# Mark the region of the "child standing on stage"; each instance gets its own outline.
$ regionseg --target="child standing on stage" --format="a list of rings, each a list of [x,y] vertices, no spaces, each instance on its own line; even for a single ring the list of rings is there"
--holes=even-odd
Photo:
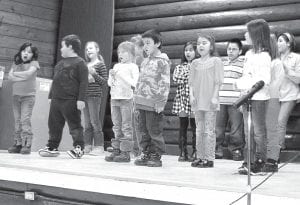
[[[195,159],[196,155],[196,127],[194,115],[191,110],[190,99],[189,87],[188,82],[190,70],[191,62],[195,59],[196,55],[196,44],[193,42],[187,42],[184,46],[184,53],[182,59],[182,64],[177,66],[176,67],[173,74],[173,80],[178,85],[172,111],[173,113],[179,116],[180,125],[179,136],[178,140],[179,142],[180,155],[179,156],[178,161],[187,161],[189,160],[187,148],[187,132],[189,121],[191,126],[193,135],[192,140],[192,145],[193,151],[191,155],[190,160]]]
[[[104,86],[106,85],[108,77],[106,68],[103,57],[100,54],[100,50],[99,45],[95,42],[91,41],[86,43],[85,48],[85,56],[89,73],[88,78],[89,82],[87,92],[86,90],[85,108],[83,109],[85,125],[84,135],[85,139],[85,153],[88,153],[92,155],[99,155],[104,153],[104,136],[102,130],[102,125],[100,121],[99,117],[101,102],[101,98]]]
[[[197,50],[201,57],[192,61],[189,80],[190,92],[190,100],[192,108],[195,114],[196,126],[196,138],[197,159],[193,161],[191,165],[192,167],[207,168],[214,166],[216,139],[215,128],[217,111],[219,110],[219,89],[223,81],[223,64],[220,58],[215,56],[215,41],[212,36],[199,34],[197,41]]]
[[[141,137],[140,142],[140,146],[142,150],[142,156],[135,160],[135,165],[139,166],[158,167],[162,166],[161,156],[165,151],[165,144],[163,136],[163,111],[168,98],[170,86],[170,62],[168,56],[160,51],[162,44],[161,36],[159,32],[155,30],[149,30],[142,34],[142,37],[144,45],[144,51],[147,56],[142,63],[141,67],[141,71],[134,98],[136,107],[135,116],[136,128]]]
[[[59,155],[58,149],[62,136],[64,126],[66,121],[67,121],[70,133],[73,139],[73,143],[74,149],[67,152],[72,158],[77,159],[81,158],[84,153],[84,143],[83,128],[81,124],[81,111],[85,106],[85,100],[88,83],[88,69],[85,62],[78,54],[81,48],[81,42],[78,36],[72,34],[64,37],[61,42],[61,54],[63,59],[58,62],[54,69],[54,75],[52,84],[49,95],[50,101],[51,99],[48,123],[49,131],[49,139],[45,148],[39,150],[39,154],[43,157],[55,157]]]
[[[243,72],[244,59],[240,56],[242,52],[242,42],[238,39],[233,39],[228,42],[227,47],[227,52],[228,58],[223,59],[224,69],[224,82],[221,87],[219,92],[220,104],[220,110],[217,114],[216,131],[216,158],[223,158],[223,144],[227,146],[230,153],[230,157],[232,156],[233,160],[238,161],[243,160],[242,151],[244,147],[243,122],[243,116],[241,112],[233,107],[232,105],[240,96],[241,92],[236,88],[235,84],[238,79],[242,76]],[[230,122],[230,129],[229,138],[225,140],[225,133],[228,122]]]
[[[251,153],[250,158],[251,156],[251,172],[261,172],[265,161],[266,149],[266,113],[268,101],[270,99],[269,86],[271,77],[270,34],[270,30],[267,22],[262,19],[256,19],[247,23],[247,31],[245,35],[246,40],[249,45],[252,45],[252,49],[247,52],[245,56],[245,60],[243,76],[237,82],[237,87],[245,91],[251,89],[252,86],[259,81],[264,81],[264,87],[254,94],[251,100],[251,104],[252,108],[251,113],[252,119],[253,133],[250,137],[251,141],[251,147],[248,146],[248,128],[247,124],[248,118],[247,106],[243,106],[244,127],[246,146],[244,152],[244,161],[238,172],[241,174],[247,174],[248,172],[246,159],[248,155],[247,149],[250,149]]]
[[[119,63],[115,64],[112,70],[110,70],[109,75],[108,84],[111,88],[111,112],[113,125],[113,129],[115,137],[111,140],[113,151],[110,155],[105,157],[105,160],[109,162],[130,162],[130,153],[133,148],[133,132],[132,123],[133,101],[133,95],[139,75],[139,71],[138,67],[135,63],[135,47],[133,43],[127,41],[121,43],[118,47],[118,53]]]
[[[299,87],[300,79],[300,55],[295,53],[294,52],[296,47],[295,39],[293,35],[289,33],[283,33],[279,35],[277,43],[280,57],[283,64],[284,73],[282,81],[279,88],[279,95],[280,107],[278,117],[278,129],[277,127],[278,137],[274,139],[272,144],[273,146],[268,149],[269,153],[267,156],[267,161],[264,168],[264,171],[269,172],[274,172],[278,171],[278,163],[280,151],[282,149],[284,149],[284,141],[286,133],[286,128],[289,116],[290,116],[291,112],[295,106],[297,101],[300,97],[300,91]]]
[[[38,52],[37,48],[30,43],[24,43],[20,48],[18,53],[14,57],[14,62],[10,71],[8,77],[13,83],[13,110],[15,122],[14,145],[8,149],[8,153],[13,153],[30,154],[31,152],[32,139],[33,135],[31,125],[31,119],[33,108],[35,103],[36,87],[36,83],[37,71],[40,67],[37,61],[38,57]]]

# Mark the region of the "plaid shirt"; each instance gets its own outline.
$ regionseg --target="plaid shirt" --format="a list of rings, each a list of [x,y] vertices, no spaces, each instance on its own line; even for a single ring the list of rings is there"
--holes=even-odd
[[[178,114],[183,111],[189,115],[190,117],[191,112],[191,108],[189,94],[189,87],[188,82],[190,70],[190,64],[186,63],[181,64],[183,65],[177,65],[175,69],[173,74],[173,78],[174,82],[178,85],[176,92],[176,94],[173,105],[172,113],[177,114]]]

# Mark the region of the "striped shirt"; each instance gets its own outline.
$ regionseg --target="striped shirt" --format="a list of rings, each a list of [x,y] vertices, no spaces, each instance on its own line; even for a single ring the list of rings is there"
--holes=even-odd
[[[95,82],[92,82],[88,84],[87,93],[86,92],[87,97],[100,97],[102,94],[104,86],[107,84],[108,76],[106,67],[104,63],[103,62],[100,62],[92,66],[96,71],[96,73],[92,75],[95,80]]]
[[[243,71],[244,58],[240,56],[236,59],[234,61],[230,61],[229,58],[226,58],[222,59],[224,67],[224,81],[220,88],[219,95],[220,104],[226,104],[230,105],[234,103],[240,96],[241,94],[240,90],[236,89],[235,83],[238,78],[242,77]]]

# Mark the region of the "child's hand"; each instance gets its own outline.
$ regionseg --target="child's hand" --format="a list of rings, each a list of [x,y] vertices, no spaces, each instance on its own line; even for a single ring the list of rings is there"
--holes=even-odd
[[[213,108],[217,108],[219,103],[218,99],[214,97],[211,99],[211,103]]]
[[[83,101],[77,101],[77,109],[80,110],[84,109],[85,105],[85,102]]]
[[[190,95],[190,103],[192,106],[196,105],[196,100],[194,96],[195,95]]]
[[[156,104],[155,102],[154,108],[157,113],[161,113],[164,109],[165,103],[161,102],[157,102]]]
[[[109,76],[110,74],[112,78],[114,78],[116,74],[115,70],[111,69],[109,72]]]
[[[89,73],[92,74],[96,74],[96,71],[94,67],[89,67]]]

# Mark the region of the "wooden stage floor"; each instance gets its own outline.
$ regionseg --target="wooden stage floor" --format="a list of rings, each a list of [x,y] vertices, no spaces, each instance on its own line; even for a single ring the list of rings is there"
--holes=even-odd
[[[243,176],[236,174],[237,169],[242,163],[229,160],[215,160],[215,168],[204,169],[192,168],[188,162],[177,162],[177,156],[163,155],[163,167],[159,168],[137,167],[132,163],[109,163],[104,161],[104,156],[92,156],[86,155],[81,159],[72,159],[66,154],[62,152],[60,156],[56,158],[41,158],[35,151],[30,155],[9,154],[4,150],[0,152],[0,180],[42,185],[91,192],[163,201],[187,204],[229,204],[237,199],[245,193],[247,189],[247,176]],[[256,205],[265,204],[265,203],[274,205],[279,204],[300,205],[300,154],[296,153],[298,156],[297,162],[282,164],[279,172],[273,175],[259,176],[252,176],[252,188],[259,184],[268,176],[268,180],[261,185],[252,192],[252,204]],[[246,204],[247,197],[245,197],[234,204],[241,205]]]

